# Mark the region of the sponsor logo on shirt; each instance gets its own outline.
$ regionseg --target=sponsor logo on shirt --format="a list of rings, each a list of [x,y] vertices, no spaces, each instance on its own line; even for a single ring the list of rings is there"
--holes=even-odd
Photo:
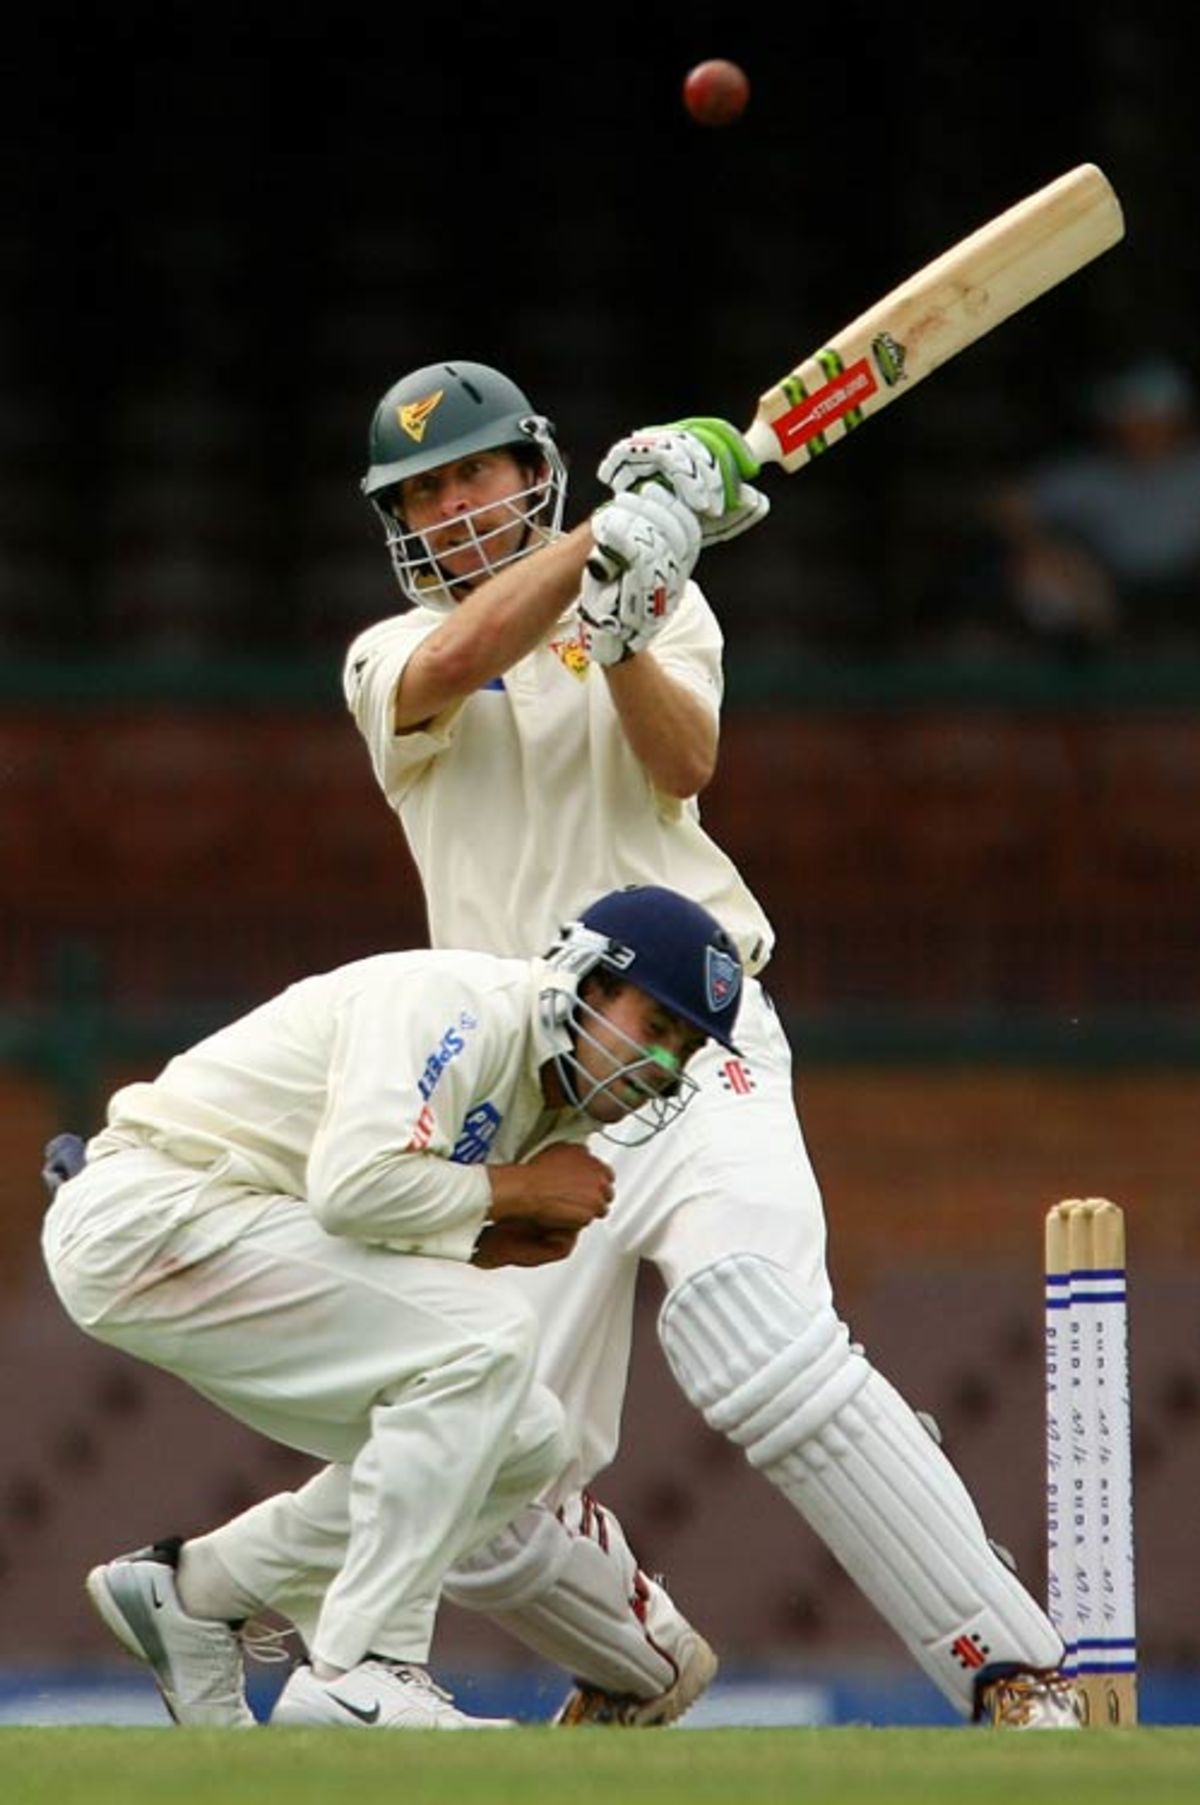
[[[719,1069],[722,1086],[729,1091],[739,1095],[749,1095],[755,1088],[755,1080],[750,1069],[741,1059],[734,1057],[723,1062]]]
[[[435,1120],[432,1108],[427,1102],[420,1113],[409,1141],[403,1151],[408,1152],[418,1152],[426,1150],[431,1142]]]
[[[418,1090],[423,1100],[427,1103],[447,1066],[464,1051],[467,1037],[478,1025],[478,1019],[466,1011],[462,1011],[456,1023],[447,1028],[438,1045],[429,1055],[418,1082]]]
[[[491,1101],[485,1101],[470,1110],[465,1118],[462,1131],[450,1155],[451,1161],[462,1164],[475,1164],[484,1162],[502,1122],[502,1115]]]

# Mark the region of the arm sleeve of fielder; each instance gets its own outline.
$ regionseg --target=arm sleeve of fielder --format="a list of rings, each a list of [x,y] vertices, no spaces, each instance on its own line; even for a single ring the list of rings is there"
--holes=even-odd
[[[856,1347],[829,1305],[804,1299],[785,1270],[755,1255],[730,1255],[693,1274],[667,1296],[659,1316],[659,1336],[679,1386],[712,1427],[727,1435],[802,1515],[944,1694],[966,1716],[975,1710],[978,1684],[999,1668],[1048,1669],[1059,1665],[1063,1644],[1047,1617],[994,1551],[963,1483],[912,1410]]]
[[[309,1203],[327,1231],[404,1250],[467,1260],[491,1203],[491,1186],[482,1165],[456,1161],[456,1144],[483,1071],[495,1063],[494,1026],[476,1004],[451,985],[437,992],[422,984],[399,998],[392,984],[365,985],[339,1009],[327,1108],[308,1160]]]

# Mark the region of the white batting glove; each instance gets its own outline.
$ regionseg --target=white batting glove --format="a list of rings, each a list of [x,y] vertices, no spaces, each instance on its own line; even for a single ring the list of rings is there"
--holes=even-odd
[[[646,490],[626,490],[592,514],[592,529],[597,548],[585,571],[578,606],[582,638],[592,661],[609,666],[646,649],[677,607],[700,552],[701,530],[695,514],[670,491],[653,484]]]
[[[732,539],[765,518],[770,508],[769,498],[744,479],[758,475],[759,466],[742,435],[729,422],[713,417],[693,417],[664,426],[643,429],[614,444],[598,466],[598,478],[619,493],[654,480],[667,486],[700,517],[704,546]]]
[[[598,467],[598,479],[617,494],[655,481],[667,487],[697,515],[717,518],[725,510],[725,484],[717,457],[697,436],[671,426],[644,428],[612,445]]]

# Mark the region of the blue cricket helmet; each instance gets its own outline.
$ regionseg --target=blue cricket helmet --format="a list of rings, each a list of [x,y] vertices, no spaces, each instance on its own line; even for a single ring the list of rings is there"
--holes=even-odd
[[[739,1050],[732,1038],[742,995],[742,962],[734,940],[713,915],[696,902],[666,887],[638,884],[605,894],[583,911],[578,920],[583,927],[606,937],[610,943],[597,962],[617,973],[736,1054]]]

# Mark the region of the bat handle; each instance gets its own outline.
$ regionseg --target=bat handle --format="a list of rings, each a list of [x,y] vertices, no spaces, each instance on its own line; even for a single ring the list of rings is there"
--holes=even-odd
[[[620,576],[626,567],[624,562],[602,546],[597,544],[586,562],[586,569],[596,582],[603,583],[613,582]],[[669,488],[664,479],[657,476],[645,477],[633,486],[635,490],[641,490],[653,483],[661,483],[665,487]]]
[[[597,545],[586,561],[587,572],[599,583],[608,583],[616,580],[621,574],[623,567],[622,563],[603,547]]]

